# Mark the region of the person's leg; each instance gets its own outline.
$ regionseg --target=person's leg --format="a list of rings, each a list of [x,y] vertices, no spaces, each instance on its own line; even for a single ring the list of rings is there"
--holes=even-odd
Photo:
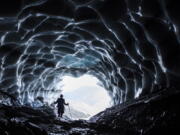
[[[58,117],[61,117],[61,112],[59,108],[58,109]]]
[[[61,118],[63,116],[63,112],[61,112]]]

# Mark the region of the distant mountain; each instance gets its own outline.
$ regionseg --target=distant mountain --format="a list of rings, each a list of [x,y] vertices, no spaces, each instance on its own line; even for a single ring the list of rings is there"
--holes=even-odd
[[[81,112],[71,107],[70,108],[70,109],[67,107],[66,106],[65,113],[64,115],[72,119],[86,119],[90,118],[91,115],[90,114],[86,114],[83,112]]]

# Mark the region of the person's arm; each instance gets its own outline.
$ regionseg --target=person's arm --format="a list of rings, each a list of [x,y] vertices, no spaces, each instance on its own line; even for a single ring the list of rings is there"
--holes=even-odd
[[[56,104],[58,103],[58,99],[53,103]]]
[[[69,103],[65,103],[65,99],[64,101],[64,105],[69,105]]]
[[[65,105],[69,105],[69,103],[64,103]]]

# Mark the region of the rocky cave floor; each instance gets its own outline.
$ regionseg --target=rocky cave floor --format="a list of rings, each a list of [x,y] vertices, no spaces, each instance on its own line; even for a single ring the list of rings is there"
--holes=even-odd
[[[180,100],[180,92],[176,92],[173,90],[169,90],[169,92],[166,91],[158,93],[145,97],[128,102],[109,108],[86,121],[87,120],[77,120],[73,121],[69,120],[61,120],[57,118],[53,115],[52,110],[47,107],[42,108],[37,110],[29,107],[21,106],[9,106],[0,104],[0,135],[162,135],[170,135],[180,134],[180,123],[179,125],[180,117],[180,110],[179,106]]]

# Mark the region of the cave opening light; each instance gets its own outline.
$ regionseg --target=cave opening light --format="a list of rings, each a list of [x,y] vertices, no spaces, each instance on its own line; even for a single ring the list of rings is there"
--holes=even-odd
[[[79,77],[68,76],[68,75],[62,77],[62,80],[57,84],[57,88],[62,90],[62,94],[63,94],[66,101],[67,102],[69,102],[70,106],[72,109],[85,114],[89,115],[89,117],[90,117],[102,111],[111,106],[112,102],[111,98],[107,90],[104,88],[103,87],[99,79],[98,79],[94,76],[87,74],[86,74]]]

